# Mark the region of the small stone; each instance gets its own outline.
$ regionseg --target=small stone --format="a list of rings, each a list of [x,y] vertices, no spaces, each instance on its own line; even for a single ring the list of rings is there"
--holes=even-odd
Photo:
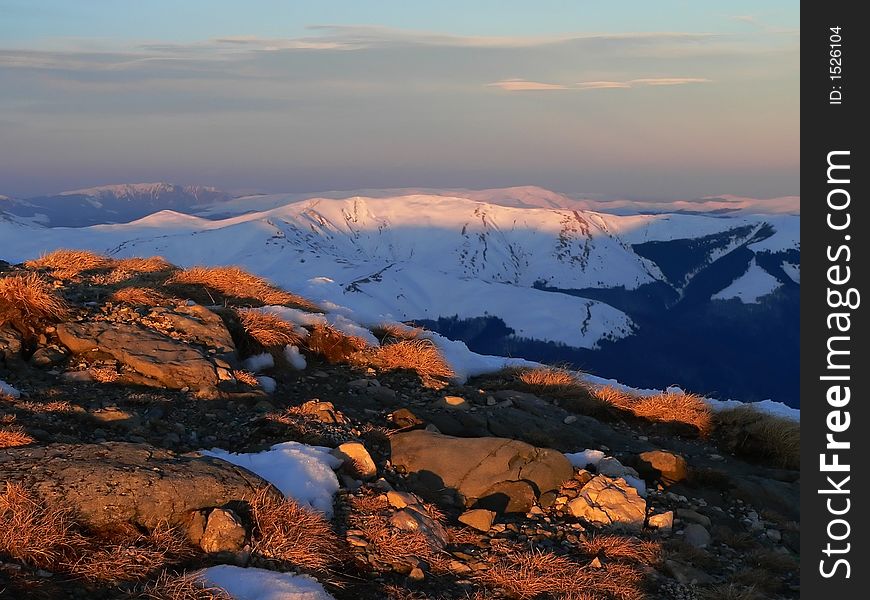
[[[421,581],[426,577],[422,569],[418,567],[413,567],[407,577],[413,581]]]
[[[207,523],[200,542],[200,547],[206,552],[212,553],[219,552],[237,552],[244,546],[247,533],[239,518],[231,509],[218,508],[211,511],[208,517]]]
[[[352,536],[350,535],[346,538],[348,543],[352,546],[359,547],[368,547],[368,542],[362,538],[357,536]]]
[[[578,417],[575,415],[568,415],[563,419],[563,423],[566,424],[571,424],[577,421]]]
[[[676,508],[676,516],[685,521],[692,523],[696,523],[707,528],[711,527],[711,522],[710,518],[693,510],[680,508]]]
[[[599,569],[603,568],[603,566],[599,558],[597,556],[589,563],[589,567],[593,568],[594,569]]]
[[[669,511],[659,514],[651,515],[648,520],[648,525],[653,528],[666,532],[670,532],[673,527],[674,515],[674,511]]]
[[[696,523],[690,523],[685,527],[684,534],[684,538],[685,542],[697,548],[706,548],[711,542],[711,538],[710,534],[705,527]]]
[[[343,467],[353,475],[365,480],[372,479],[377,476],[377,468],[371,456],[363,444],[359,442],[346,442],[331,451],[332,455],[344,461]]]
[[[405,492],[391,490],[386,493],[387,502],[394,508],[401,509],[410,505],[414,505],[419,503],[416,497],[412,494]]]
[[[435,403],[436,405],[442,408],[453,410],[469,410],[470,405],[464,398],[457,396],[445,396]]]
[[[767,529],[764,534],[770,539],[775,542],[780,542],[782,538],[780,531],[773,529]]]
[[[491,527],[496,515],[494,511],[483,509],[474,509],[463,512],[458,518],[460,522],[472,528],[482,532],[487,532]]]
[[[654,477],[660,480],[667,485],[671,485],[677,483],[686,479],[688,475],[688,469],[686,460],[681,455],[671,452],[660,450],[654,450],[639,454],[639,464],[638,468],[646,475]]]

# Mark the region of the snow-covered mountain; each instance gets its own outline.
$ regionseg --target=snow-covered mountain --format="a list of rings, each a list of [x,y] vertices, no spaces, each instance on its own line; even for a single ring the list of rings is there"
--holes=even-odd
[[[697,335],[727,336],[747,345],[755,318],[790,326],[799,287],[799,216],[784,214],[649,214],[617,215],[578,209],[568,197],[560,207],[560,195],[535,188],[514,188],[453,196],[446,193],[303,198],[298,195],[255,196],[189,205],[187,214],[164,210],[129,223],[73,228],[47,228],[18,216],[0,216],[0,258],[19,262],[56,247],[83,247],[119,256],[161,255],[180,265],[238,264],[314,299],[350,307],[366,322],[384,318],[418,321],[483,351],[547,360],[567,360],[638,385],[683,383],[701,391],[730,392],[704,377],[687,381],[682,364],[699,355],[698,348],[668,351],[650,359],[650,349],[670,347],[670,336],[682,337],[684,346]],[[635,355],[651,369],[615,365]],[[658,364],[668,358],[682,367],[662,370]],[[123,198],[126,191],[113,188],[111,198]],[[99,196],[77,193],[99,203]]]
[[[104,223],[121,223],[138,219],[161,210],[189,211],[192,207],[227,200],[232,196],[214,188],[201,186],[182,186],[165,183],[129,184],[109,185],[63,192],[59,194],[21,199],[0,197],[0,210],[43,224],[56,227],[78,227]]]

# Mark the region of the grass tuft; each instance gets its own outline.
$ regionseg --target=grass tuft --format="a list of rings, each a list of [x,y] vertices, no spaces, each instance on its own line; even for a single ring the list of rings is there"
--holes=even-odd
[[[139,592],[132,595],[135,600],[234,600],[223,588],[208,585],[199,573],[187,573],[175,574],[164,572],[154,581],[144,586]]]
[[[433,378],[446,379],[454,377],[455,373],[446,361],[435,344],[429,340],[419,339],[417,340],[405,340],[371,349],[366,352],[366,361],[373,366],[384,371],[407,370],[414,371],[423,378]]]
[[[283,290],[273,285],[266,280],[235,266],[217,267],[205,267],[199,266],[175,273],[165,283],[171,288],[176,288],[180,294],[187,295],[198,302],[204,304],[251,305],[278,305],[294,307],[318,313],[319,308],[316,304],[302,297]]]
[[[96,253],[82,250],[60,249],[44,255],[38,259],[26,262],[25,267],[40,270],[46,270],[54,277],[65,280],[74,279],[86,273],[112,268],[116,263],[109,257]]]
[[[45,280],[35,273],[26,273],[0,278],[0,326],[10,325],[29,338],[34,336],[41,327],[51,322],[58,322],[68,318],[70,312],[67,304]]]
[[[270,350],[281,350],[287,345],[297,345],[301,342],[302,337],[295,327],[274,314],[262,312],[255,309],[242,309],[238,311],[239,319],[247,335],[258,345],[263,349]]]
[[[718,411],[714,416],[715,436],[719,444],[728,451],[746,458],[758,458],[784,468],[795,469],[800,468],[800,426],[799,422],[763,413],[749,406]]]
[[[252,551],[264,557],[286,563],[295,567],[320,572],[326,571],[341,555],[341,546],[328,521],[320,514],[305,508],[288,498],[275,498],[270,492],[269,488],[260,489],[249,501],[254,525]]]

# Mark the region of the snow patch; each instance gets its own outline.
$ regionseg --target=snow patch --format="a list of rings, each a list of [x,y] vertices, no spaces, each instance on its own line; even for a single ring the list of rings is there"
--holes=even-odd
[[[773,276],[759,266],[753,257],[746,272],[728,286],[712,296],[713,299],[724,300],[735,298],[746,304],[758,303],[759,299],[770,294],[780,287],[781,283]]]
[[[796,283],[800,284],[800,265],[784,262],[782,265],[784,272]]]
[[[587,449],[582,451],[574,453],[566,453],[565,455],[574,468],[586,469],[589,466],[596,467],[605,456],[604,451]]]
[[[220,459],[244,468],[258,475],[271,483],[287,497],[292,498],[302,505],[306,505],[330,517],[333,513],[333,495],[339,490],[339,482],[333,470],[339,467],[342,461],[330,454],[330,448],[306,445],[296,442],[285,442],[273,446],[268,450],[257,453],[232,453],[216,448],[199,451],[204,455]]]
[[[19,398],[21,394],[20,391],[15,388],[11,385],[0,379],[0,395],[5,395],[10,396],[13,398]]]
[[[335,600],[317,580],[309,576],[290,573],[282,573],[255,568],[245,568],[228,565],[220,565],[204,569],[201,573],[203,580],[209,584],[223,589],[236,600]]]
[[[243,361],[243,367],[247,370],[256,373],[274,367],[274,359],[270,353],[263,353],[262,354],[254,355],[248,358]]]
[[[306,356],[302,355],[298,347],[294,345],[287,345],[284,349],[284,356],[287,362],[296,370],[304,370],[307,366]]]
[[[277,384],[276,380],[271,377],[265,376],[260,376],[256,378],[260,386],[266,393],[271,394],[275,392],[277,388]]]

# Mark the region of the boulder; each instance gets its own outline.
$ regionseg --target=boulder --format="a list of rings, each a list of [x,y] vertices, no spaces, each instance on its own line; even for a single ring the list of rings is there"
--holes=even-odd
[[[665,532],[670,532],[673,528],[674,514],[673,510],[662,513],[649,516],[648,523],[649,527]]]
[[[394,435],[391,439],[392,463],[414,476],[413,484],[421,494],[438,497],[448,490],[454,492],[460,503],[468,507],[499,494],[507,495],[507,506],[519,489],[530,489],[534,497],[558,490],[564,482],[573,476],[573,469],[564,455],[554,450],[535,447],[520,441],[493,437],[473,438],[457,438],[423,430],[417,430]],[[528,511],[528,500],[520,498],[520,505],[513,509],[521,512]],[[518,482],[517,486],[505,485]]]
[[[6,449],[0,456],[0,480],[16,481],[31,489],[48,505],[72,507],[85,524],[98,528],[109,528],[125,522],[151,529],[162,522],[188,527],[194,511],[224,506],[235,501],[242,501],[258,489],[271,486],[266,481],[244,469],[218,459],[196,455],[180,455],[145,444],[108,442],[100,444],[53,444],[45,446]],[[279,492],[271,488],[276,497],[281,497]]]
[[[215,365],[196,349],[184,343],[130,324],[115,324],[104,322],[61,323],[57,328],[57,334],[61,342],[76,355],[96,350],[105,353],[142,376],[139,383],[151,382],[153,386],[174,389],[190,388],[207,394],[214,393],[218,381],[218,377]]]
[[[213,349],[219,353],[235,352],[235,345],[229,332],[221,317],[210,310],[198,304],[177,306],[172,312],[166,312],[161,315],[162,319],[174,329],[185,340]]]
[[[681,455],[671,452],[660,450],[652,450],[640,454],[638,458],[638,468],[645,477],[661,480],[665,485],[672,485],[680,482],[686,479],[688,475],[687,461]]]
[[[598,475],[589,481],[580,491],[578,497],[568,503],[567,508],[571,515],[585,520],[595,525],[602,526],[609,526],[636,531],[641,530],[644,524],[646,513],[646,501],[638,494],[637,490],[621,478],[615,479],[602,475]]]

